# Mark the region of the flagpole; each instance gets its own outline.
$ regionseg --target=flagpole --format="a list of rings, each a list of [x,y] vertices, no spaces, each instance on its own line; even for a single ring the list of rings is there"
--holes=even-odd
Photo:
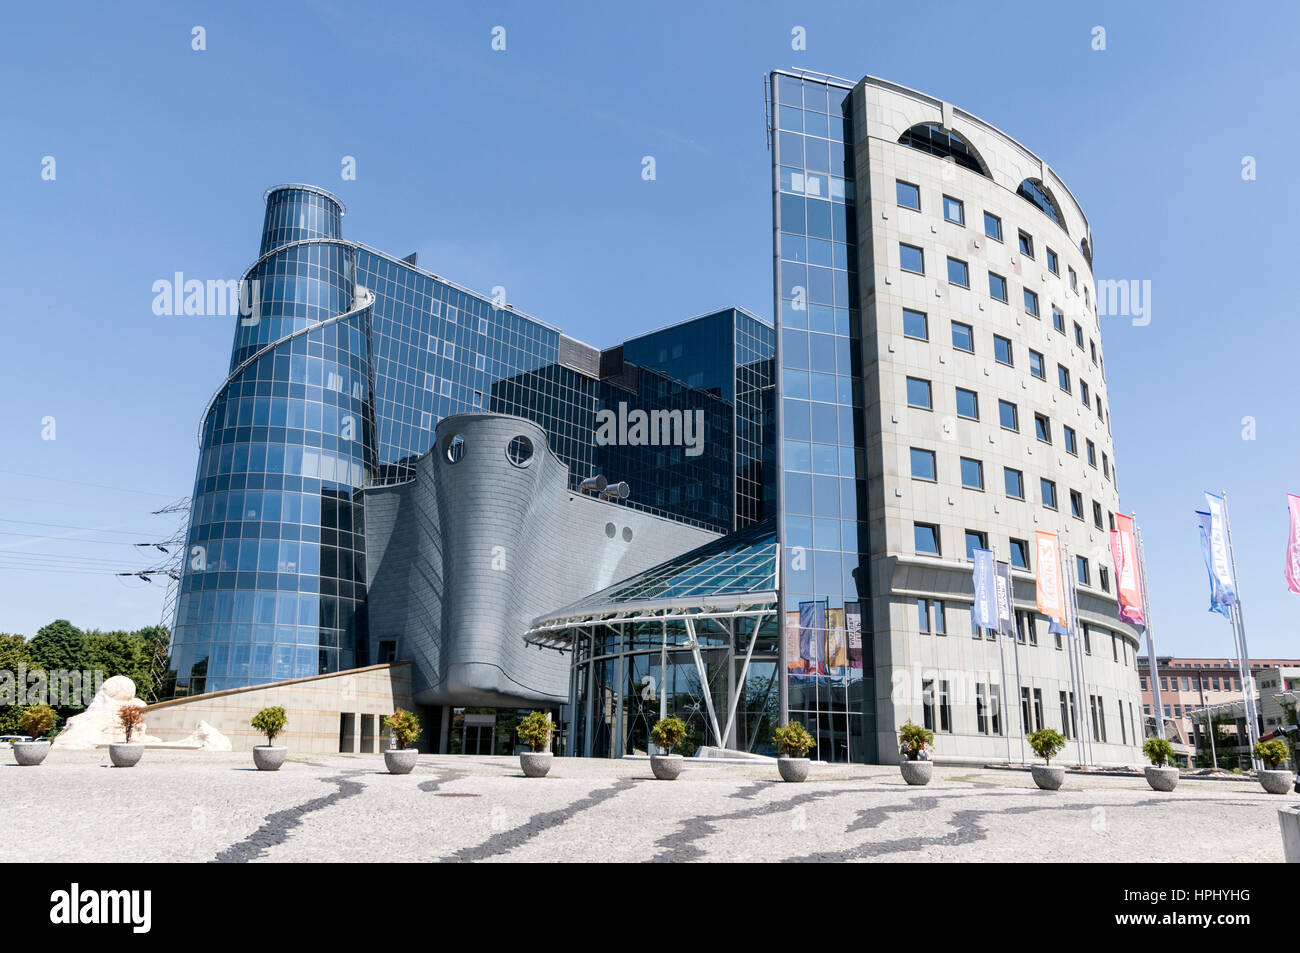
[[[1262,766],[1254,754],[1254,746],[1258,739],[1259,731],[1253,677],[1246,640],[1241,602],[1241,584],[1236,565],[1231,531],[1227,492],[1221,489],[1227,548],[1235,590],[1233,611],[1234,619],[1234,632],[1237,642],[1239,669],[1241,676],[1251,762],[1257,770]]]
[[[1081,750],[1084,764],[1091,764],[1093,760],[1092,749],[1092,737],[1089,731],[1088,710],[1084,708],[1084,697],[1087,693],[1087,679],[1084,662],[1081,625],[1078,617],[1075,599],[1075,576],[1070,557],[1072,552],[1067,544],[1063,543],[1062,574],[1070,589],[1070,606],[1067,612],[1068,629],[1077,666],[1079,686],[1075,707],[1076,716],[1083,729],[1079,734]]]
[[[1025,714],[1025,706],[1021,678],[1018,647],[1021,635],[1019,621],[1015,613],[1014,602],[1012,602],[1012,621],[1015,632],[1013,640],[1013,651],[1015,663],[1016,681],[1018,705],[1018,719],[1020,723],[1020,753],[1022,766],[1027,763],[1025,755],[1025,745],[1027,729]]]
[[[1074,566],[1067,562],[1067,569],[1070,581],[1070,607],[1072,622],[1072,630],[1080,625],[1077,588],[1077,573]],[[1092,747],[1092,741],[1088,740],[1086,744],[1087,764],[1094,764],[1096,759]],[[1097,701],[1099,708],[1102,700],[1098,697]],[[1104,712],[1099,712],[1100,717],[1104,718]],[[1082,666],[1082,657],[1080,656],[1080,663]]]
[[[1157,651],[1155,647],[1153,626],[1151,614],[1143,538],[1135,513],[1131,512],[1129,517],[1133,522],[1137,553],[1145,631],[1148,649],[1148,665],[1152,688],[1153,706],[1156,726],[1157,738],[1165,740],[1165,730]]]

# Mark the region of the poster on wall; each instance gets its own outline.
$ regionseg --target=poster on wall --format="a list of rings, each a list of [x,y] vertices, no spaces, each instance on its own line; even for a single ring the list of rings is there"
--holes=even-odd
[[[850,669],[861,671],[863,663],[862,625],[860,603],[854,601],[845,603],[845,622],[848,662]]]

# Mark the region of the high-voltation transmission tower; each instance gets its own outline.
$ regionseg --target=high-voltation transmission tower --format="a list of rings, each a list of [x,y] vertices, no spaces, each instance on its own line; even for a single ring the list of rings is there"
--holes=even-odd
[[[151,583],[154,576],[166,576],[167,586],[161,613],[160,626],[168,631],[168,639],[156,641],[150,664],[150,685],[147,701],[153,702],[158,700],[158,694],[167,670],[171,637],[184,557],[187,525],[191,502],[186,496],[161,509],[152,511],[154,515],[181,514],[182,520],[173,537],[165,541],[153,543],[136,543],[136,547],[157,549],[167,558],[152,568],[131,572],[118,573],[119,576],[134,576]]]

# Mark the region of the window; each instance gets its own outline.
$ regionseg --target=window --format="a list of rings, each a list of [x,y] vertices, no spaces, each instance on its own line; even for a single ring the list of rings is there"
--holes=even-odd
[[[1082,494],[1074,490],[1069,491],[1071,515],[1075,518],[1080,520],[1084,520],[1084,506]]]
[[[1103,473],[1106,479],[1110,479],[1109,460],[1107,455],[1104,451],[1102,454],[1103,469]],[[1095,458],[1090,461],[1095,467]]]
[[[1048,444],[1052,443],[1050,420],[1046,415],[1035,413],[1035,429],[1037,439]]]
[[[952,711],[949,681],[940,679],[939,704],[939,732],[952,732]]]
[[[924,341],[928,339],[928,321],[927,316],[924,312],[903,308],[903,322],[904,336]]]
[[[951,257],[947,258],[948,279],[949,283],[965,288],[969,288],[969,274],[967,262]]]
[[[961,388],[956,388],[956,404],[958,416],[973,420],[979,420],[978,399],[976,392]]]
[[[986,211],[984,213],[984,227],[986,236],[998,242],[1002,242],[1002,225],[1001,218]]]
[[[1034,292],[1028,289],[1023,290],[1025,312],[1035,317],[1039,317],[1039,304],[1038,295]]]
[[[1110,531],[1116,531],[1116,525],[1115,516],[1113,512],[1108,511],[1108,517],[1109,527]]]
[[[1041,380],[1045,380],[1045,362],[1044,355],[1031,349],[1029,352],[1030,362],[1030,370],[1032,375]]]
[[[974,559],[974,551],[977,549],[987,549],[986,541],[986,535],[982,532],[967,529],[965,533],[966,555],[968,559]]]
[[[1063,334],[1065,333],[1065,321],[1063,311],[1053,305],[1052,314],[1053,326],[1055,330]]]
[[[1035,258],[1034,251],[1034,246],[1032,237],[1023,231],[1019,231],[1018,235],[1019,239],[1019,249],[1022,254],[1031,259]]]
[[[1087,462],[1094,468],[1097,466],[1096,459],[1096,450],[1095,445],[1091,439],[1085,439],[1086,451]]]
[[[990,271],[988,274],[989,286],[989,293],[991,297],[1005,303],[1008,301],[1008,296],[1006,280],[1003,276],[997,274]]]
[[[1059,262],[1057,254],[1049,245],[1046,249],[1046,259],[1048,268],[1051,273],[1059,277]]]
[[[1009,339],[998,335],[994,335],[995,355],[995,359],[1000,363],[1010,366],[1014,364],[1013,358],[1012,343]]]
[[[1082,556],[1076,556],[1076,567],[1078,583],[1082,585],[1091,585],[1088,559]]]
[[[947,221],[964,226],[964,206],[961,200],[945,195],[943,197],[944,217]]]
[[[1042,505],[1054,510],[1057,509],[1056,488],[1055,482],[1044,478],[1040,478],[1040,493]]]
[[[952,341],[953,347],[959,350],[974,353],[973,328],[969,325],[953,321],[951,325]]]
[[[986,689],[983,683],[976,684],[976,707],[977,731],[982,734],[988,734],[987,708],[986,695]]]
[[[1067,393],[1071,393],[1071,386],[1070,373],[1068,369],[1062,365],[1058,364],[1058,385],[1061,390]]]
[[[902,270],[918,274],[924,274],[924,258],[922,249],[911,245],[900,243],[900,266]]]
[[[917,600],[917,608],[918,632],[927,634],[930,630],[929,617],[929,604],[927,599],[921,598]]]
[[[935,730],[935,717],[934,708],[935,696],[933,679],[922,679],[922,686],[923,722],[926,729],[931,731]]]
[[[1076,433],[1074,429],[1063,424],[1064,446],[1067,452],[1073,455],[1077,456],[1077,450]]]
[[[923,379],[908,377],[906,382],[907,388],[907,401],[909,406],[924,409],[932,409],[931,392],[931,385],[929,381]]]
[[[1018,432],[1019,428],[1018,423],[1018,407],[1013,403],[1001,399],[998,401],[999,409],[999,417],[1001,426],[1005,429]]]
[[[917,448],[911,448],[911,476],[915,479],[931,481],[936,481],[936,457],[933,451]]]
[[[1098,365],[1098,354],[1095,340],[1091,339],[1089,341],[1089,345],[1091,360],[1094,365]]]
[[[1004,483],[1006,495],[1011,498],[1023,500],[1024,496],[1023,475],[1022,471],[1011,468],[1004,468]]]
[[[1087,407],[1090,405],[1090,392],[1088,384],[1085,380],[1080,379],[1080,397],[1083,404]]]
[[[1099,566],[1099,579],[1101,588],[1105,592],[1110,592],[1109,571],[1108,567],[1103,566]]]
[[[938,527],[934,524],[914,523],[914,544],[916,553],[926,555],[940,555],[940,540]]]
[[[1059,702],[1062,725],[1062,733],[1067,739],[1071,739],[1070,716],[1071,714],[1068,699],[1067,692],[1063,690],[1059,692]]]
[[[984,483],[982,462],[975,459],[962,457],[960,461],[962,487],[971,489],[984,490]]]
[[[896,190],[897,202],[899,206],[919,211],[921,207],[919,189],[916,185],[896,179]]]
[[[946,635],[946,618],[945,603],[937,600],[933,602],[933,628],[936,635]]]
[[[1010,553],[1011,565],[1016,568],[1030,570],[1029,553],[1029,543],[1025,540],[1012,538],[1010,541]]]
[[[1067,267],[1068,275],[1068,279],[1070,288],[1077,293],[1078,291],[1077,275],[1075,271],[1072,267]]]
[[[1092,503],[1093,518],[1094,526],[1098,529],[1104,529],[1102,506],[1095,499]]]
[[[1084,339],[1082,327],[1076,322],[1073,324],[1075,343],[1077,347],[1082,350],[1084,346]]]

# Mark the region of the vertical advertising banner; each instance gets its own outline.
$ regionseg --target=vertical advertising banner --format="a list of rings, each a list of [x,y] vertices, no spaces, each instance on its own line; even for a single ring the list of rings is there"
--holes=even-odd
[[[1142,605],[1143,599],[1139,577],[1136,539],[1132,517],[1119,514],[1116,518],[1117,529],[1110,533],[1110,543],[1114,564],[1121,618],[1135,625],[1145,625]]]
[[[972,625],[985,629],[998,629],[995,575],[993,554],[990,550],[976,548],[973,552],[973,572],[974,602],[972,612]]]
[[[1288,502],[1290,522],[1285,571],[1285,576],[1290,592],[1300,594],[1300,497],[1293,494],[1288,494]]]
[[[1220,614],[1227,618],[1231,619],[1230,604],[1215,574],[1211,550],[1212,518],[1210,512],[1196,511],[1197,524],[1205,563],[1211,587],[1211,603],[1209,610]]]
[[[1210,520],[1208,531],[1209,552],[1211,560],[1211,571],[1217,582],[1227,605],[1231,606],[1236,602],[1235,581],[1233,577],[1226,530],[1225,507],[1223,497],[1205,491],[1205,497]]]
[[[826,609],[827,622],[825,664],[828,670],[832,670],[837,675],[843,675],[847,665],[847,656],[845,632],[845,610],[841,608]]]
[[[1015,637],[1015,620],[1013,598],[1013,587],[1010,562],[998,561],[995,565],[995,583],[998,632],[1005,637]]]
[[[845,615],[847,648],[849,667],[860,672],[863,667],[863,656],[862,625],[860,603],[855,601],[845,603]]]
[[[805,663],[806,674],[815,675],[823,674],[823,664],[825,656],[826,628],[826,600],[812,600],[799,603],[799,655]]]
[[[800,614],[796,611],[786,612],[785,628],[787,673],[798,674],[804,673],[805,665],[800,653]]]
[[[1066,617],[1065,602],[1061,571],[1058,538],[1056,534],[1036,530],[1037,573],[1036,602],[1039,612],[1059,622]]]

